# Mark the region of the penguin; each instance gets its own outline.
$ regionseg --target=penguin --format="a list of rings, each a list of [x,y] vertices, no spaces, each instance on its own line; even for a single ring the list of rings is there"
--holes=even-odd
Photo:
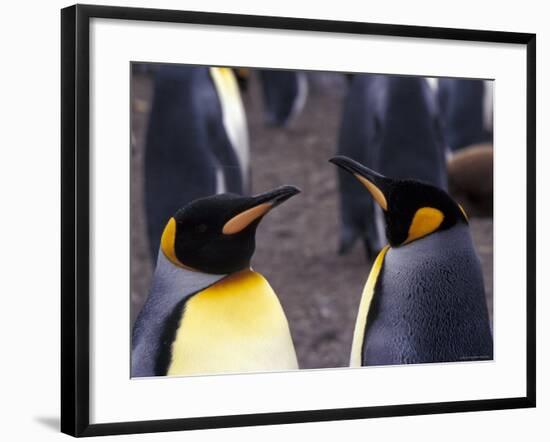
[[[266,120],[268,125],[283,127],[288,126],[301,112],[305,104],[308,92],[308,85],[305,73],[296,71],[276,70],[268,70],[262,69],[259,72],[264,101]]]
[[[154,264],[165,220],[179,208],[198,198],[225,192],[248,194],[249,182],[249,152],[246,119],[237,83],[232,70],[228,68],[178,65],[167,64],[158,66],[155,77],[153,100],[146,134],[144,170],[145,184],[144,192],[150,253]]]
[[[489,360],[493,359],[493,343],[480,261],[474,249],[466,213],[443,189],[420,181],[388,178],[347,157],[337,156],[330,160],[357,180],[370,194],[383,211],[388,244],[380,251],[373,264],[362,295],[356,321],[350,358],[350,367],[364,366]]]
[[[469,214],[475,216],[492,216],[493,200],[493,81],[474,79],[463,79],[441,78],[439,82],[438,97],[443,117],[446,142],[450,149],[451,155],[447,157],[447,162],[450,192],[467,209]]]
[[[479,79],[465,79],[441,78],[438,82],[437,96],[443,120],[444,132],[446,143],[453,153],[473,145],[492,143],[492,98],[493,82]]]
[[[442,188],[447,186],[444,139],[434,90],[424,78],[366,74],[357,74],[351,78],[348,92],[344,103],[337,150],[339,155],[347,156],[389,176],[421,180]],[[365,198],[362,187],[348,173],[338,170],[340,202],[340,239],[339,254],[347,254],[358,239],[363,241],[367,259],[372,260],[386,242],[382,213],[370,198]]]
[[[286,316],[276,294],[263,276],[251,269],[250,264],[255,248],[255,232],[260,221],[269,211],[299,192],[295,186],[284,186],[252,197],[226,193],[195,200],[176,212],[166,225],[161,238],[157,263],[148,298],[135,323],[132,334],[131,377],[186,375],[298,369],[298,363]]]

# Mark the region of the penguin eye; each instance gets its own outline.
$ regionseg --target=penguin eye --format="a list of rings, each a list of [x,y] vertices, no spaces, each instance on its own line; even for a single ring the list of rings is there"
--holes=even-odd
[[[208,229],[207,225],[205,224],[200,224],[196,226],[195,231],[198,233],[203,233],[207,231]]]

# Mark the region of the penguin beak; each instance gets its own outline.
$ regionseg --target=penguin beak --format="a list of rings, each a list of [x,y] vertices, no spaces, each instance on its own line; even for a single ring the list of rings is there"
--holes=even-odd
[[[388,210],[387,196],[390,180],[382,175],[345,156],[337,156],[330,159],[329,161],[354,175],[367,189],[371,194],[374,199],[384,211]]]
[[[261,204],[268,203],[274,207],[280,204],[295,195],[301,192],[296,186],[286,185],[287,186],[282,186],[270,191],[257,195],[252,198],[253,199],[252,206],[256,206]]]
[[[253,222],[263,216],[273,208],[300,192],[298,188],[294,186],[287,185],[275,189],[252,197],[244,210],[235,215],[223,225],[222,233],[228,235],[241,232]]]

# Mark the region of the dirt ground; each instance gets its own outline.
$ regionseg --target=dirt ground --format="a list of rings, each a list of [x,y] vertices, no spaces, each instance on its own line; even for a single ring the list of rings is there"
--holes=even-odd
[[[264,124],[261,96],[256,78],[252,76],[248,89],[243,96],[249,127],[253,193],[262,192],[283,184],[294,184],[303,192],[274,210],[260,223],[257,234],[257,246],[253,261],[253,268],[265,276],[279,297],[288,318],[301,368],[315,368],[338,367],[348,365],[355,318],[360,298],[370,267],[359,244],[348,256],[337,255],[338,203],[336,169],[326,161],[335,153],[342,99],[345,91],[344,78],[328,74],[310,75],[309,95],[304,110],[291,127],[285,129],[268,127]],[[145,130],[151,99],[151,78],[141,73],[134,76],[132,107],[132,160],[131,207],[133,223],[131,234],[131,286],[132,320],[136,317],[146,297],[152,270],[146,241],[143,199],[143,155]],[[492,322],[493,278],[493,223],[491,218],[472,218],[471,227],[477,250],[482,262],[487,298]]]

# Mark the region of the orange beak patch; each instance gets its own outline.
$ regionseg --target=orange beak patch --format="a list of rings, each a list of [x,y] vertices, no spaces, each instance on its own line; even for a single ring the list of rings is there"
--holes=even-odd
[[[239,233],[243,230],[254,221],[259,218],[266,214],[273,206],[273,204],[269,202],[263,203],[246,210],[238,214],[225,223],[222,230],[222,233],[228,235]]]
[[[370,181],[364,177],[354,172],[354,175],[369,191],[375,200],[380,206],[383,210],[387,211],[387,201],[384,195],[380,189]]]

